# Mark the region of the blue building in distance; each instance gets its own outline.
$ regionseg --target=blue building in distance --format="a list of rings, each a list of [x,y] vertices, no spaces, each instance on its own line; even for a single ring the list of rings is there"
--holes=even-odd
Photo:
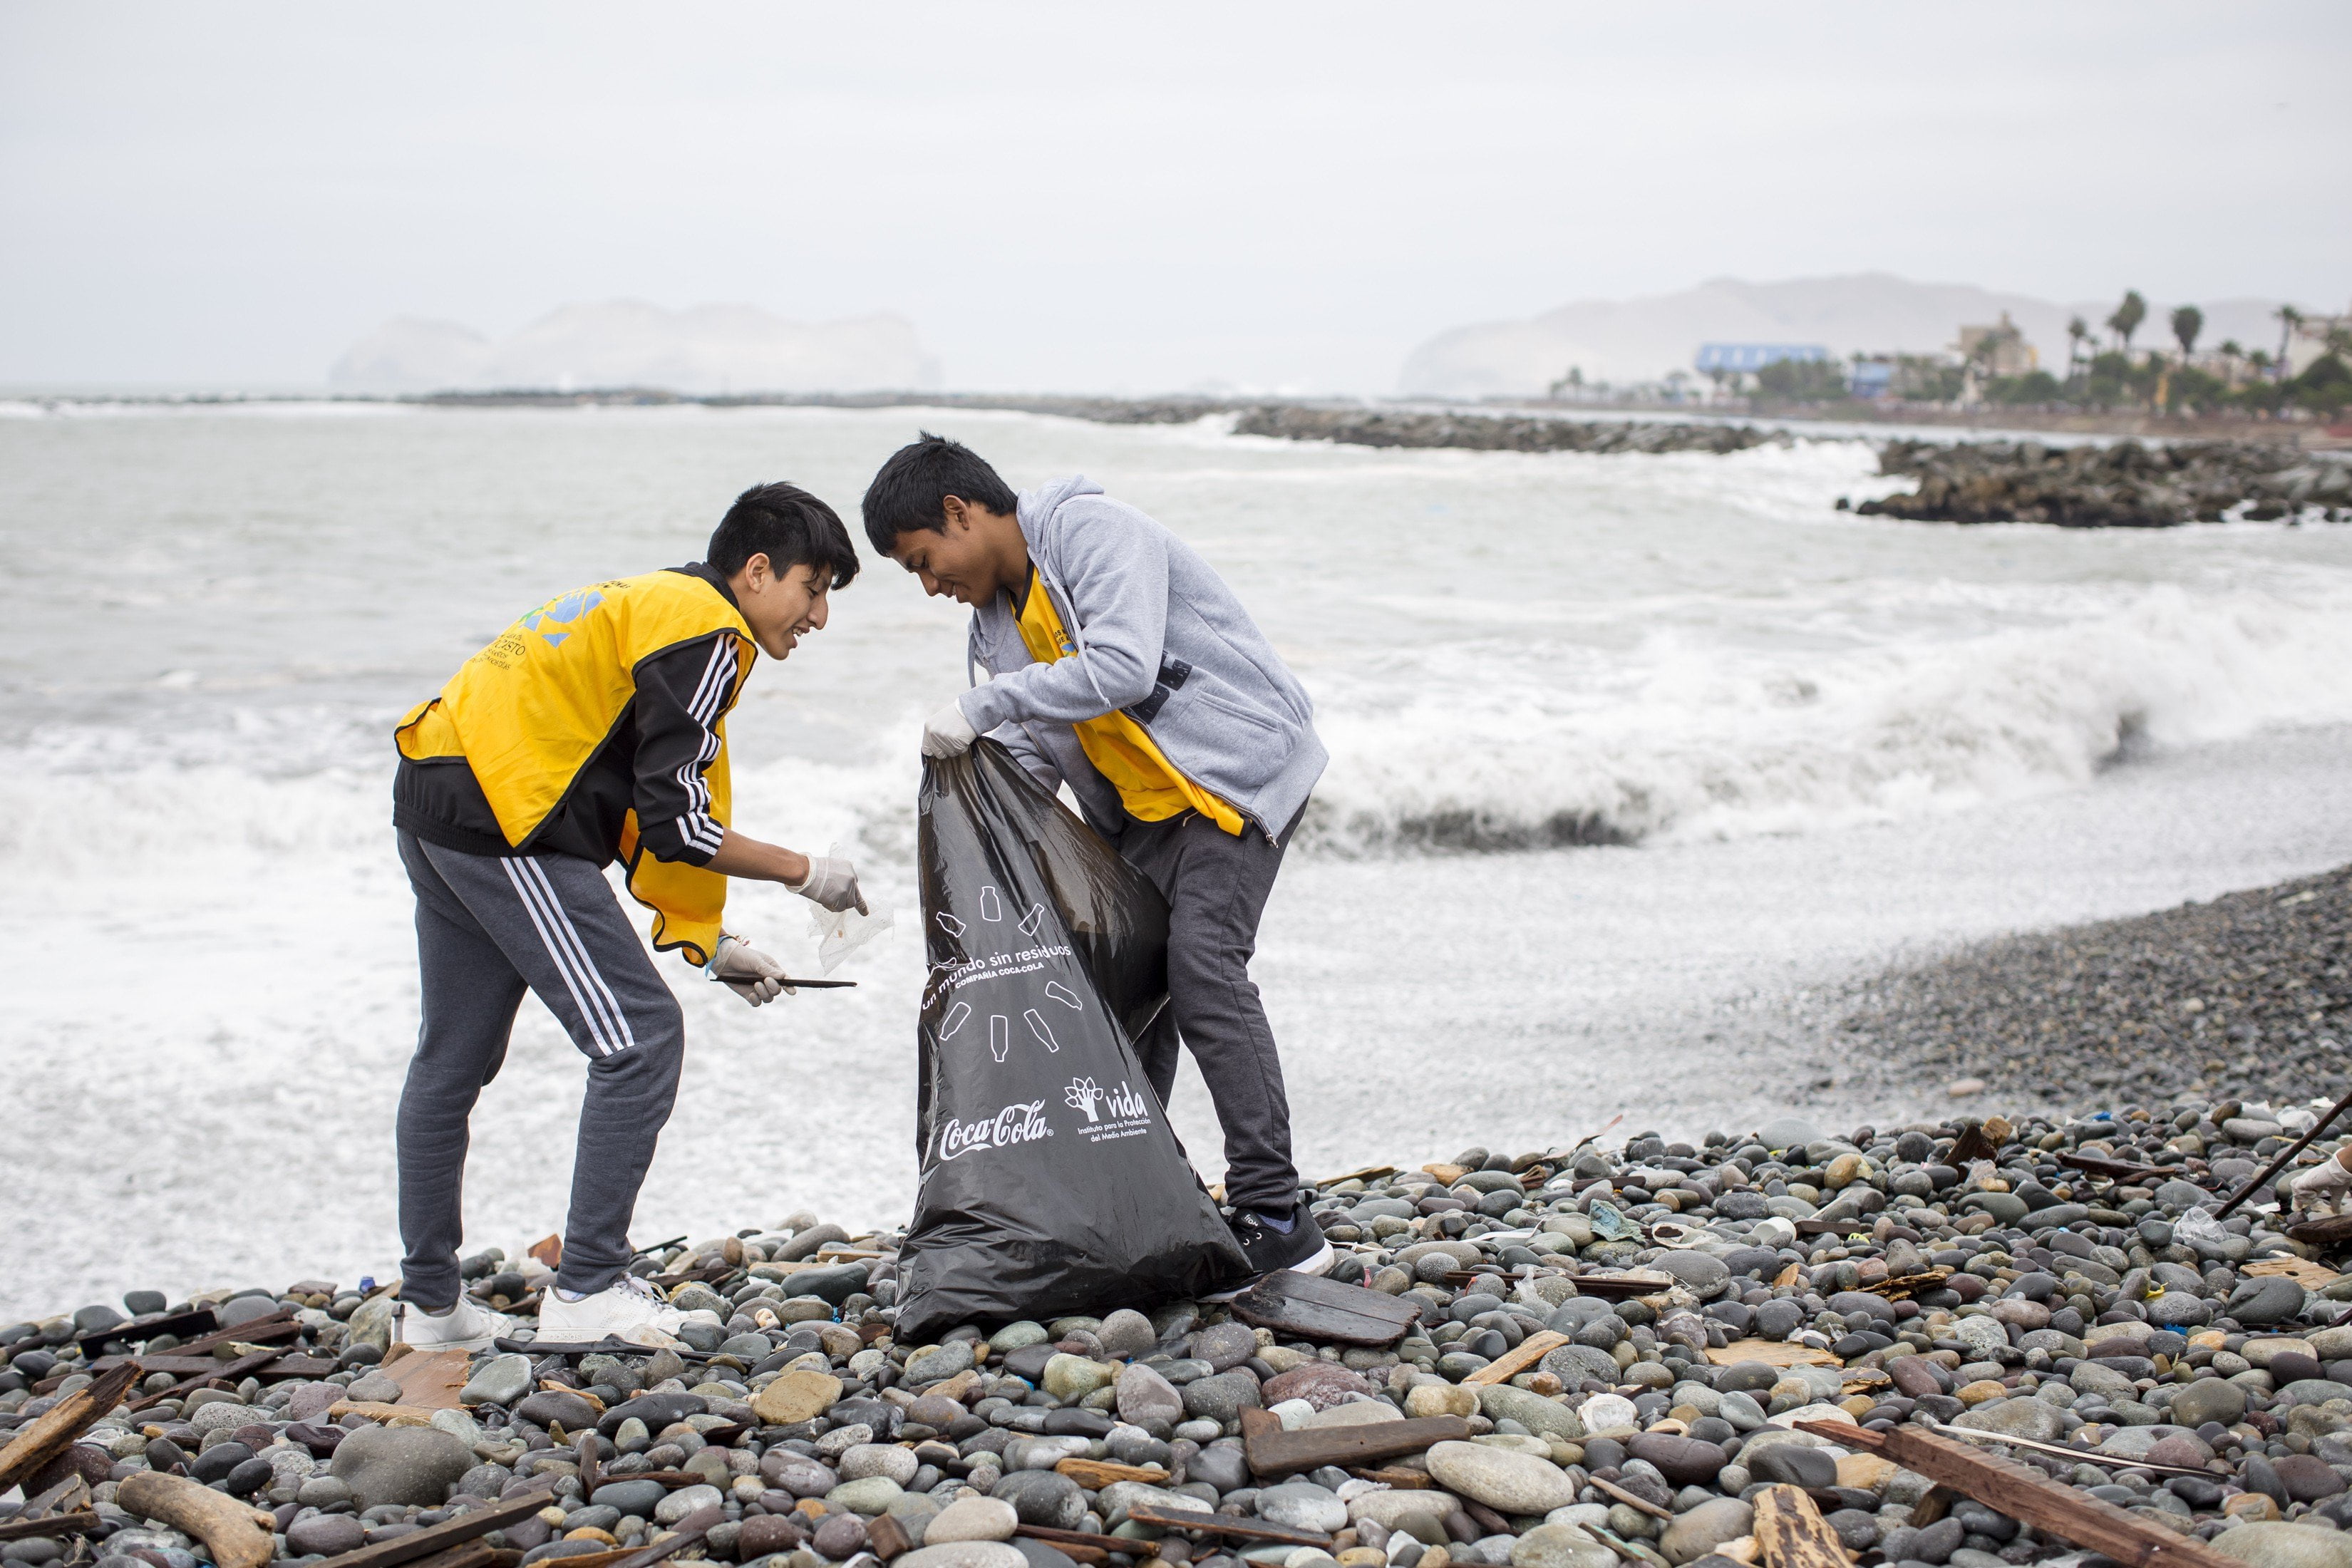
[[[1785,362],[1812,363],[1829,360],[1832,356],[1824,346],[1814,344],[1737,343],[1711,342],[1700,346],[1695,366],[1701,373],[1752,374],[1769,364]]]

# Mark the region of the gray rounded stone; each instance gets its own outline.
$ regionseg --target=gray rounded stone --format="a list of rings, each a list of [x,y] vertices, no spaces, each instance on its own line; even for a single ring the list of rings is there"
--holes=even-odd
[[[432,1426],[385,1427],[370,1426],[352,1432],[336,1447],[330,1473],[351,1485],[355,1504],[362,1510],[394,1503],[432,1506],[445,1501],[449,1488],[464,1477],[476,1462],[470,1448],[457,1436]]]
[[[1018,1549],[1003,1542],[967,1540],[921,1547],[894,1559],[894,1568],[1029,1568],[1029,1559]]]
[[[1156,1346],[1157,1339],[1150,1320],[1141,1313],[1129,1309],[1120,1309],[1105,1317],[1096,1337],[1105,1355],[1122,1360],[1148,1353]]]
[[[1431,1476],[1448,1489],[1505,1514],[1538,1515],[1577,1501],[1577,1483],[1550,1460],[1481,1444],[1443,1441],[1428,1450],[1427,1462]]]
[[[617,1509],[622,1515],[650,1519],[655,1509],[667,1494],[667,1489],[657,1481],[624,1479],[606,1482],[596,1489],[590,1500],[594,1505]]]
[[[1072,1530],[1079,1528],[1088,1509],[1088,1497],[1071,1478],[1051,1470],[1015,1471],[1003,1477],[992,1489],[992,1497],[1011,1504],[1023,1522],[1042,1527]]]
[[[355,1550],[364,1543],[365,1531],[360,1520],[354,1514],[320,1514],[295,1521],[285,1531],[289,1546],[295,1554],[332,1556]]]
[[[1659,1537],[1658,1549],[1676,1568],[1715,1551],[1718,1546],[1749,1533],[1753,1516],[1750,1505],[1735,1498],[1723,1498],[1703,1503],[1678,1516]]]
[[[2171,1418],[2176,1424],[2193,1428],[2210,1421],[2231,1426],[2242,1418],[2247,1405],[2246,1389],[2218,1376],[2201,1377],[2177,1389],[2170,1403]]]

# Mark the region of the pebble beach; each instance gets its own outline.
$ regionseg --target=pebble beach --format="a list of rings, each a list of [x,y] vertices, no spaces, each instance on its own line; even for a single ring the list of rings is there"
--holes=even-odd
[[[2335,1244],[2296,1238],[2267,1187],[2224,1221],[2210,1213],[2315,1119],[2316,1106],[2173,1093],[2074,1114],[2021,1111],[1842,1131],[1793,1116],[1674,1143],[1652,1132],[1530,1152],[1472,1149],[1416,1166],[1372,1166],[1317,1185],[1311,1209],[1341,1259],[1330,1278],[1410,1309],[1411,1325],[1372,1346],[1250,1323],[1203,1300],[1101,1302],[1092,1313],[963,1326],[922,1345],[892,1335],[901,1231],[854,1235],[809,1213],[646,1251],[634,1265],[690,1317],[669,1347],[538,1354],[528,1317],[548,1268],[492,1248],[465,1261],[473,1296],[516,1316],[511,1349],[474,1355],[436,1409],[408,1406],[396,1291],[386,1283],[312,1279],[168,1298],[159,1289],[0,1329],[0,1440],[24,1431],[128,1356],[170,1357],[182,1342],[156,1327],[208,1309],[219,1357],[248,1356],[241,1379],[147,1372],[37,1476],[20,1496],[84,1488],[87,1537],[12,1540],[11,1562],[95,1556],[104,1568],[190,1568],[220,1553],[124,1504],[140,1476],[175,1475],[260,1509],[276,1560],[324,1562],[544,1490],[545,1503],[480,1539],[518,1563],[671,1545],[683,1557],[797,1568],[876,1558],[923,1568],[1060,1568],[1063,1563],[1280,1563],[1286,1568],[1589,1568],[1754,1563],[1759,1512],[1799,1491],[1853,1562],[1979,1568],[2084,1557],[2071,1542],[1965,1496],[1929,1501],[1930,1480],[1872,1452],[1873,1438],[1905,1427],[1948,1435],[2237,1561],[2291,1568],[2352,1562],[2352,1284],[2329,1267]],[[1412,1422],[1380,1462],[1256,1468],[1255,1441]],[[2352,1140],[2340,1127],[2303,1152],[2305,1163]]]

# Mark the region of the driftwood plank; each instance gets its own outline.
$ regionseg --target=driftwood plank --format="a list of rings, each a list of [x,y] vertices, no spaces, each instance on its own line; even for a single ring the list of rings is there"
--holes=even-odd
[[[202,1336],[175,1347],[172,1353],[184,1355],[202,1353],[221,1345],[235,1342],[256,1345],[274,1344],[299,1337],[301,1327],[289,1311],[282,1310],[261,1318],[250,1320]]]
[[[191,1479],[150,1470],[132,1474],[119,1485],[118,1502],[124,1511],[173,1527],[205,1542],[217,1568],[265,1568],[272,1555],[273,1517]]]
[[[135,1364],[118,1367],[99,1376],[93,1383],[68,1395],[22,1430],[0,1452],[0,1492],[31,1476],[62,1454],[84,1431],[120,1403],[139,1374]]]
[[[336,1560],[347,1568],[392,1568],[475,1541],[490,1531],[528,1518],[547,1505],[552,1494],[552,1483],[482,1508],[469,1510],[439,1524],[346,1552]]]
[[[1262,1520],[1240,1519],[1206,1510],[1200,1511],[1144,1506],[1129,1509],[1129,1521],[1167,1529],[1185,1530],[1244,1540],[1291,1545],[1328,1548],[1331,1539],[1328,1535],[1274,1524]]]
[[[1915,1428],[1900,1427],[1882,1434],[1835,1423],[1797,1422],[1796,1427],[1849,1447],[1864,1448],[1960,1492],[2008,1516],[2133,1568],[2230,1568],[2229,1562],[2201,1542],[2143,1521],[2120,1508],[2052,1480],[2040,1470]]]
[[[1834,1531],[1827,1523],[1811,1498],[1798,1487],[1780,1485],[1758,1494],[1753,1500],[1755,1538],[1768,1568],[1849,1568],[1850,1559]]]
[[[2068,1152],[2056,1154],[2055,1163],[2094,1174],[2126,1181],[2162,1180],[2187,1175],[2187,1167],[2180,1165],[2157,1167]]]
[[[261,1369],[279,1360],[283,1352],[273,1348],[263,1348],[228,1362],[216,1362],[211,1371],[184,1378],[169,1387],[145,1395],[127,1407],[135,1413],[216,1380],[226,1380],[234,1384],[249,1374],[257,1374]]]
[[[1232,1300],[1232,1315],[1251,1326],[1289,1331],[1300,1336],[1368,1347],[1383,1347],[1402,1339],[1422,1312],[1420,1303],[1324,1278],[1281,1271],[1266,1276]]]
[[[99,1524],[99,1516],[93,1511],[76,1511],[42,1518],[13,1520],[0,1525],[0,1542],[10,1542],[30,1538],[87,1533]]]
[[[1791,1342],[1776,1342],[1759,1339],[1743,1339],[1705,1352],[1709,1363],[1716,1365],[1732,1365],[1746,1362],[1758,1362],[1782,1368],[1799,1364],[1838,1366],[1842,1364],[1838,1357],[1826,1351],[1817,1350]]]
[[[209,1333],[219,1327],[215,1311],[207,1306],[184,1311],[154,1313],[134,1318],[109,1329],[94,1330],[76,1335],[76,1342],[87,1352],[113,1342],[142,1342],[165,1334],[178,1336]]]
[[[1342,1468],[1423,1450],[1438,1442],[1465,1440],[1472,1434],[1469,1423],[1461,1417],[1446,1416],[1372,1423],[1360,1426],[1283,1430],[1277,1418],[1265,1412],[1244,1410],[1242,1416],[1245,1459],[1260,1479],[1293,1474],[1333,1464]]]
[[[1056,1472],[1071,1478],[1086,1489],[1094,1490],[1119,1481],[1130,1481],[1157,1486],[1165,1486],[1170,1479],[1165,1471],[1106,1461],[1072,1458],[1063,1459],[1054,1467]]]
[[[1672,1512],[1606,1479],[1588,1477],[1588,1483],[1612,1498],[1653,1517],[1671,1521],[1675,1516]]]
[[[1104,1568],[1113,1550],[1131,1556],[1144,1544],[1129,1538],[1068,1531],[1024,1523],[1016,1527],[1015,1535],[1045,1542],[1089,1568]]]
[[[1532,1367],[1552,1350],[1572,1342],[1569,1335],[1546,1330],[1529,1335],[1504,1355],[1461,1379],[1464,1384],[1476,1385],[1503,1383]]]
[[[1595,1296],[1605,1300],[1617,1300],[1665,1293],[1673,1289],[1678,1282],[1674,1277],[1662,1273],[1626,1272],[1611,1274],[1580,1274],[1573,1277],[1579,1294]]]

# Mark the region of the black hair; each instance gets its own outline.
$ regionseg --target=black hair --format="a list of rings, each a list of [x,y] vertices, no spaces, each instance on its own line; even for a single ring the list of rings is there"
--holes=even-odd
[[[888,555],[901,534],[919,531],[945,531],[944,500],[951,496],[1004,516],[1016,513],[1017,496],[988,463],[957,441],[922,431],[918,441],[896,451],[878,469],[862,500],[863,521],[868,539],[877,552]]]
[[[772,571],[781,575],[794,566],[814,566],[831,573],[830,588],[844,588],[856,574],[861,564],[841,518],[827,503],[790,483],[777,482],[751,487],[737,498],[711,536],[706,551],[706,563],[722,576],[732,578],[754,554],[766,554]]]

